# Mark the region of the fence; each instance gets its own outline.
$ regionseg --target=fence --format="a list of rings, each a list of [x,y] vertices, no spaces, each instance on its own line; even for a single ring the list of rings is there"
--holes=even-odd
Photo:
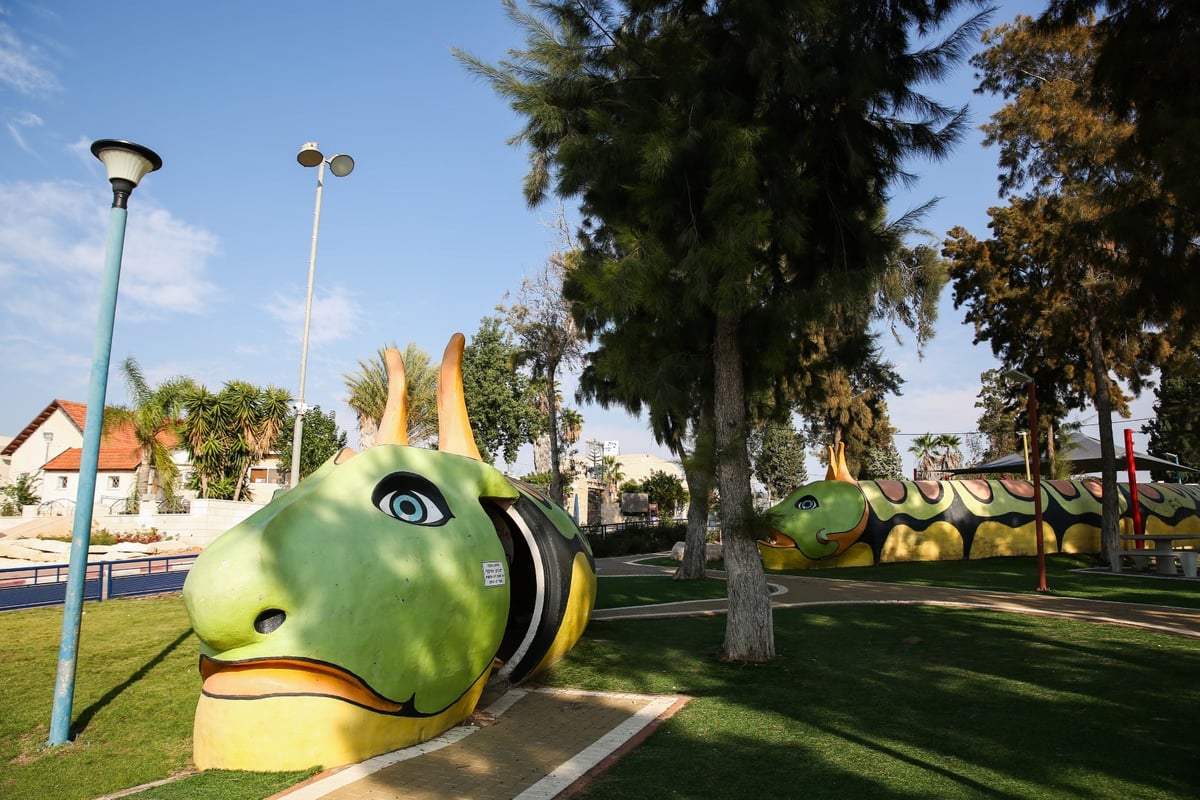
[[[629,528],[639,529],[666,526],[687,526],[687,518],[673,519],[655,519],[630,519],[622,522],[581,526],[581,530],[588,535],[603,538],[615,533],[620,533]]]
[[[184,555],[163,556],[117,561],[94,562],[88,563],[84,585],[84,601],[96,601],[120,597],[144,596],[181,590],[188,571],[197,556],[193,553]],[[0,611],[58,605],[65,603],[67,565],[48,565],[44,566],[11,568],[0,570]]]

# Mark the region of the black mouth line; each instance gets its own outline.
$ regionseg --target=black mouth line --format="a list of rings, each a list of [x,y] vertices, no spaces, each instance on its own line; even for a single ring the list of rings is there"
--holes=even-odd
[[[416,718],[434,717],[444,712],[460,701],[490,667],[474,679],[460,695],[438,710],[423,713],[415,708],[415,692],[404,703],[390,700],[377,692],[363,679],[347,670],[329,662],[295,657],[268,657],[228,662],[200,655],[200,671],[204,681],[201,694],[215,699],[234,700],[255,700],[276,697],[319,697],[346,703],[385,716]],[[268,670],[275,670],[273,677],[266,674]]]

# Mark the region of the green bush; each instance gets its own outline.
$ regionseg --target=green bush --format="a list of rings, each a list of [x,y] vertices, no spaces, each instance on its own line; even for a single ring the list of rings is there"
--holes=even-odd
[[[680,541],[684,537],[685,527],[672,525],[656,526],[637,526],[631,525],[619,531],[611,532],[603,536],[596,533],[587,532],[588,539],[595,557],[599,558],[658,552],[670,550],[676,541]]]
[[[22,513],[21,506],[36,505],[42,500],[37,492],[41,477],[35,474],[21,473],[9,484],[0,487],[0,496],[3,500],[0,504],[0,514],[7,516],[18,516]]]

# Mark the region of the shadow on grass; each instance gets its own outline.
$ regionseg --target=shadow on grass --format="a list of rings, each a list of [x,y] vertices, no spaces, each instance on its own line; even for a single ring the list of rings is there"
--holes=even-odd
[[[193,635],[191,630],[187,629],[174,640],[165,646],[160,652],[136,670],[126,679],[112,688],[95,702],[80,713],[72,724],[71,729],[72,738],[79,736],[86,728],[95,715],[119,697],[122,693],[147,676],[150,671],[160,664],[185,641]]]
[[[701,797],[719,784],[727,797],[797,796],[842,797],[1192,797],[1199,760],[1190,745],[1200,694],[1194,678],[1200,668],[1200,643],[1193,640],[1087,623],[947,608],[876,606],[775,611],[777,658],[767,665],[725,664],[712,657],[724,626],[724,619],[657,620],[594,624],[578,649],[546,678],[551,684],[658,693],[681,692],[696,698],[594,786],[587,797]]]

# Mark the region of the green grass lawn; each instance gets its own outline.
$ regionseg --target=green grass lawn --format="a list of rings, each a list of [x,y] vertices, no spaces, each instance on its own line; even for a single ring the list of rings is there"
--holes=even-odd
[[[1063,798],[1195,798],[1200,762],[1195,746],[1195,719],[1200,710],[1200,641],[1080,622],[933,607],[853,606],[775,611],[774,622],[778,659],[767,665],[722,664],[714,653],[724,634],[724,617],[593,623],[578,648],[544,678],[551,686],[689,695],[695,698],[610,770],[584,796],[588,798]]]
[[[6,800],[83,800],[169,776],[190,769],[192,716],[199,695],[198,646],[178,594],[144,599],[124,599],[84,604],[73,707],[72,744],[51,748],[47,747],[63,609],[50,608],[0,613],[0,796]],[[212,773],[185,781],[216,786],[212,794],[177,794],[170,797],[210,797],[225,800],[257,800],[289,786],[309,774],[253,775],[245,773]],[[182,787],[155,790],[154,797],[164,799]]]
[[[669,574],[662,576],[646,575],[599,578],[597,588],[596,609],[608,609],[651,604],[723,598],[727,595],[725,581],[710,579],[698,581],[674,581]]]
[[[1200,708],[1200,641],[1110,626],[971,610],[898,606],[843,606],[775,611],[776,660],[765,665],[726,664],[715,657],[724,635],[725,617],[592,623],[577,649],[543,678],[553,686],[688,695],[696,698],[589,790],[590,798],[840,797],[1194,797],[1200,772],[1193,725]],[[189,771],[192,715],[199,692],[197,645],[177,594],[155,598],[85,603],[73,720],[79,738],[70,746],[46,748],[62,610],[40,609],[0,614],[0,798],[82,800]],[[208,772],[144,792],[141,800],[249,800],[267,797],[308,775]],[[684,582],[653,576],[600,580],[604,603],[663,602],[725,592],[720,581]],[[995,570],[980,570],[990,584],[1005,579],[998,563]],[[944,564],[897,567],[934,567],[941,583]],[[1147,581],[1177,589],[1185,582]],[[1063,577],[1055,566],[1051,587]]]

